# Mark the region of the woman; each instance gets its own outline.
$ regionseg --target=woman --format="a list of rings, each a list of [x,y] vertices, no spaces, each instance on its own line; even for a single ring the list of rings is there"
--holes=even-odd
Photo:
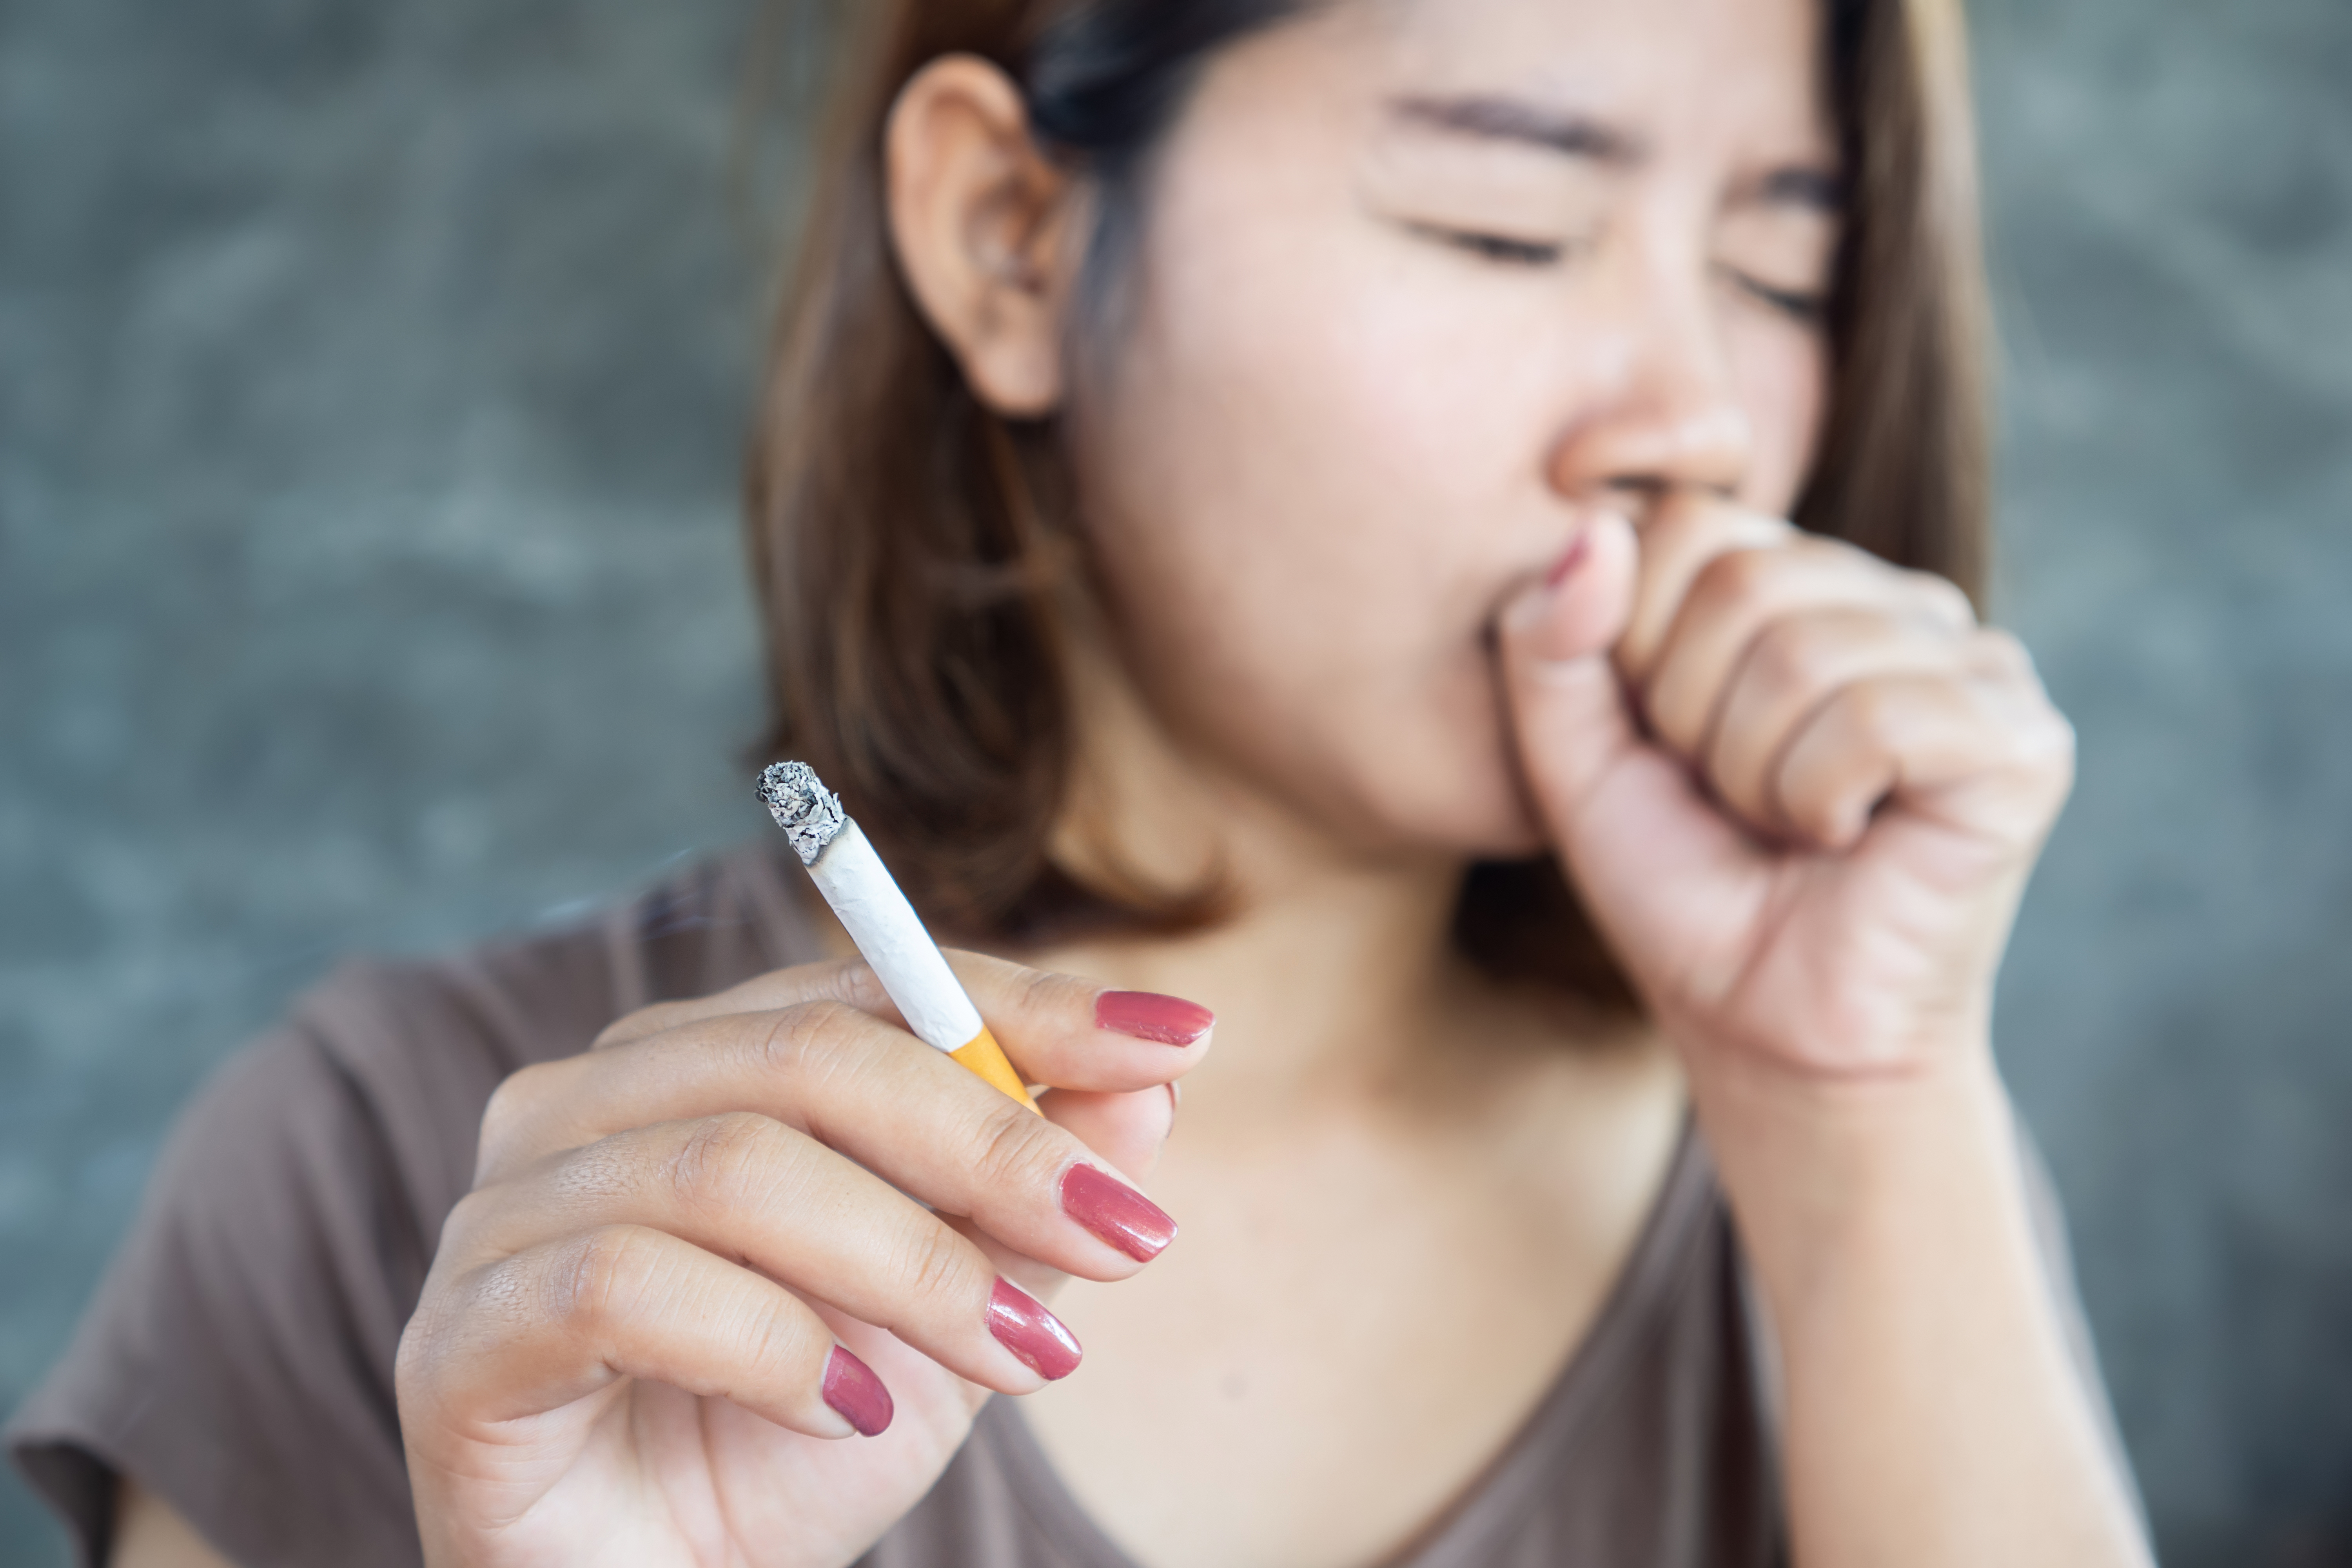
[[[751,519],[779,711],[774,751],[814,763],[941,927],[977,949],[959,968],[1045,1110],[1039,1119],[914,1040],[771,848],[725,863],[590,931],[415,971],[346,974],[194,1114],[145,1226],[16,1442],[100,1552],[119,1473],[117,1563],[320,1561],[751,1563],[2101,1563],[2147,1561],[1989,1048],[1990,984],[2019,891],[2069,782],[2071,742],[2017,646],[1972,614],[1983,509],[1972,211],[1958,19],[1942,0],[1109,0],[1086,6],[906,0],[881,8],[848,85],[775,372]]]

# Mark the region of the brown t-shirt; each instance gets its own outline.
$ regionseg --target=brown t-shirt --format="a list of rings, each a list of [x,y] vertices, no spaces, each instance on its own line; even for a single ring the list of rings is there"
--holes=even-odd
[[[141,1215],[62,1360],[6,1429],[13,1457],[74,1532],[85,1563],[105,1561],[116,1476],[131,1475],[246,1568],[410,1568],[421,1560],[397,1423],[392,1369],[399,1336],[417,1300],[443,1218],[469,1186],[479,1117],[493,1087],[519,1067],[581,1051],[610,1020],[655,1000],[711,994],[760,973],[823,955],[781,863],[764,847],[707,865],[587,926],[431,963],[347,965],[298,1004],[286,1026],[229,1062],[184,1114],[158,1167]],[[1393,1562],[1413,1568],[1551,1564],[1719,1568],[1784,1558],[1764,1368],[1728,1218],[1700,1141],[1686,1134],[1621,1276],[1581,1345],[1527,1423],[1444,1518]],[[864,1560],[874,1568],[1133,1568],[1065,1489],[1010,1399],[996,1399],[933,1489]]]

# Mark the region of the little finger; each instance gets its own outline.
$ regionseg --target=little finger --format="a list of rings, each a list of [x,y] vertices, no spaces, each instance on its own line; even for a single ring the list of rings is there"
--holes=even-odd
[[[1859,681],[1895,676],[1957,676],[1963,644],[1950,636],[1869,609],[1834,608],[1788,616],[1760,630],[1730,673],[1703,752],[1704,774],[1719,800],[1750,825],[1771,833],[1796,827],[1778,793],[1777,765],[1811,717],[1845,688]]]
[[[779,1425],[817,1438],[877,1434],[889,1425],[893,1405],[889,1392],[866,1364],[843,1346],[814,1310],[776,1283],[658,1229],[616,1223],[551,1240],[481,1268],[412,1325],[401,1346],[399,1384],[404,1423],[465,1429],[531,1417],[567,1406],[624,1378],[639,1377],[731,1402]]]

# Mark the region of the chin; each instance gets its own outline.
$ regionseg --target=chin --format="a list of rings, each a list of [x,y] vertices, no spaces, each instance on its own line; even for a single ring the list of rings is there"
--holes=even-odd
[[[1549,843],[1511,757],[1491,743],[1483,760],[1444,769],[1426,765],[1414,770],[1410,791],[1389,790],[1377,805],[1399,847],[1424,852],[1432,850],[1467,860],[1520,859],[1545,852]],[[1472,749],[1465,746],[1454,753],[1459,758]]]

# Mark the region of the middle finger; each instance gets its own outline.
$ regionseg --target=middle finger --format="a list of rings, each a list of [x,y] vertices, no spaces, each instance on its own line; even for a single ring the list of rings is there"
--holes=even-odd
[[[537,1163],[552,1150],[584,1146],[634,1127],[752,1110],[839,1152],[940,1213],[967,1218],[1013,1250],[1062,1271],[1104,1281],[1129,1277],[1173,1239],[1175,1223],[1070,1132],[1002,1094],[960,1065],[895,1026],[843,1002],[813,1002],[772,1012],[707,1016],[632,1042],[526,1069],[502,1088],[484,1117],[480,1181],[493,1181]]]

